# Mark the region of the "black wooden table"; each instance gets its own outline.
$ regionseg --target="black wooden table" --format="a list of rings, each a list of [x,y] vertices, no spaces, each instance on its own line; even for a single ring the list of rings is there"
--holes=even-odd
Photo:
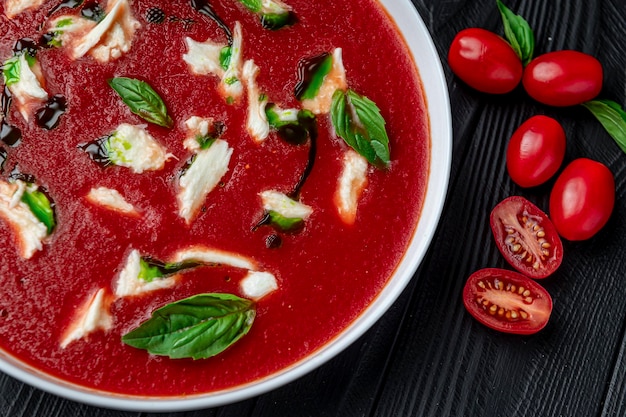
[[[521,89],[502,97],[487,96],[471,90],[452,75],[445,60],[450,43],[456,33],[465,27],[481,27],[502,33],[502,25],[494,0],[412,0],[433,36],[443,62],[449,87],[453,120],[453,163],[448,197],[440,225],[422,267],[390,311],[350,348],[314,372],[282,388],[253,399],[215,409],[166,414],[170,417],[327,416],[396,416],[523,417],[538,416],[590,417],[626,416],[626,156],[584,108],[551,109],[533,102]],[[616,209],[607,226],[591,240],[576,243],[564,242],[565,260],[556,274],[542,282],[554,299],[554,311],[548,326],[537,335],[526,337],[497,333],[475,322],[464,309],[461,298],[463,284],[472,272],[484,267],[507,267],[495,245],[488,224],[490,209],[509,195],[523,195],[547,211],[551,183],[528,191],[517,187],[507,175],[505,164],[506,144],[515,128],[533,114],[547,114],[561,121],[568,137],[566,162],[581,156],[601,161],[613,171],[616,181]],[[576,49],[597,56],[606,71],[602,96],[626,106],[626,0],[509,0],[504,3],[527,19],[536,33],[536,53],[565,49]],[[0,375],[0,416],[127,417],[147,414],[100,409],[68,401],[30,387],[7,376]]]

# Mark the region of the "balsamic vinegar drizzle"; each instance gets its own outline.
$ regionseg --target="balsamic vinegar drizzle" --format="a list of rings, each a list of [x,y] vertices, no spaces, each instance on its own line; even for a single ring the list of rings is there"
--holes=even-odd
[[[190,0],[190,6],[197,11],[213,20],[225,33],[229,45],[232,45],[233,40],[233,36],[231,30],[215,12],[207,0]]]
[[[45,106],[40,109],[36,112],[36,119],[38,126],[48,130],[54,129],[58,125],[60,118],[66,111],[66,100],[63,95],[57,94],[49,99]]]
[[[4,168],[4,165],[8,157],[8,155],[5,149],[1,147],[0,148],[0,173],[2,173]]]
[[[298,63],[297,73],[298,81],[295,87],[295,96],[300,100],[312,81],[318,69],[330,54],[326,52],[311,58],[301,59]]]
[[[87,19],[97,22],[101,21],[105,16],[105,12],[97,1],[91,0],[82,7],[81,12],[81,16]]]
[[[61,2],[47,13],[48,18],[58,11],[65,8],[76,8],[80,6],[83,2],[85,0],[66,0]]]
[[[110,165],[110,161],[105,147],[105,143],[109,138],[111,136],[105,136],[90,142],[84,143],[79,144],[77,147],[88,154],[91,159],[95,162],[103,167]]]
[[[0,140],[9,146],[14,147],[18,145],[22,138],[22,134],[19,128],[9,124],[6,119],[12,99],[9,89],[5,85],[0,101],[0,111],[3,115],[2,120],[0,123]]]

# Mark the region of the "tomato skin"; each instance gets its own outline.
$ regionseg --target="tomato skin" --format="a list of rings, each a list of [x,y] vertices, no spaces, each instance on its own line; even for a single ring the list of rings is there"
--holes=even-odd
[[[520,83],[523,72],[523,67],[520,59],[512,48],[504,39],[492,32],[479,28],[468,28],[459,32],[451,43],[448,55],[448,62],[452,70],[457,76],[471,87],[481,92],[493,94],[502,94],[510,92]]]
[[[615,204],[615,184],[612,172],[602,163],[585,158],[580,158],[571,162],[557,178],[550,195],[550,214],[555,227],[560,235],[567,240],[574,241],[586,240],[592,237],[608,222]]]
[[[556,271],[563,261],[563,245],[555,227],[546,214],[531,202],[520,196],[513,196],[507,198],[494,207],[490,216],[490,224],[497,247],[508,263],[518,271],[529,277],[536,279],[546,278]]]
[[[557,172],[563,161],[566,149],[566,137],[563,129],[559,122],[552,118],[541,115],[537,115],[530,118],[521,125],[513,134],[507,148],[506,160],[508,173],[512,180],[520,186],[525,188],[537,186],[543,184]]]
[[[552,106],[560,107],[577,105],[595,98],[601,92],[603,80],[603,69],[601,64],[595,57],[581,52],[570,50],[563,50],[544,54],[531,61],[525,69],[522,81],[524,88],[531,97],[539,102]]]
[[[549,294],[541,285],[529,278],[516,272],[497,268],[485,268],[473,273],[466,282],[463,292],[463,301],[466,309],[477,321],[492,329],[507,333],[527,335],[536,333],[545,327],[549,320],[553,306],[552,300]]]

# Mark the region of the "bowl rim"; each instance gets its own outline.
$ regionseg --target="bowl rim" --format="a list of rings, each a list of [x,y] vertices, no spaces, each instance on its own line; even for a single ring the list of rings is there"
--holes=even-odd
[[[231,404],[263,394],[290,383],[324,364],[351,345],[376,323],[397,299],[413,277],[428,250],[440,220],[446,198],[452,160],[452,131],[451,114],[447,84],[440,58],[428,29],[411,0],[373,0],[378,2],[396,24],[411,54],[423,87],[429,123],[430,141],[429,171],[425,198],[418,223],[405,253],[392,277],[370,305],[345,329],[313,354],[282,370],[248,384],[221,391],[184,397],[156,397],[126,396],[91,389],[70,383],[42,372],[22,362],[5,352],[0,351],[0,371],[43,391],[81,403],[104,408],[140,412],[176,412],[215,407]]]

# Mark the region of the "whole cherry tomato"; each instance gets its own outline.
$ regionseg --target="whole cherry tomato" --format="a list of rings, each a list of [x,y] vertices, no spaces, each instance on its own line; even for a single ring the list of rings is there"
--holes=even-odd
[[[533,334],[545,327],[548,322],[553,307],[552,300],[548,292],[536,282],[521,274],[503,269],[491,268],[486,268],[473,273],[466,282],[463,293],[463,301],[467,310],[476,320],[490,328],[507,333],[524,334]]]
[[[546,214],[525,198],[518,196],[507,197],[492,210],[490,217],[490,224],[497,247],[507,262],[517,270],[529,277],[537,279],[544,278],[552,274],[561,265],[563,257],[563,246],[556,229]]]
[[[532,117],[523,123],[513,134],[507,148],[506,161],[508,173],[514,182],[522,187],[533,187],[544,183],[556,173],[561,165],[564,158],[566,147],[566,140],[565,133],[559,122],[552,118],[541,115]]]
[[[569,50],[563,50],[544,54],[531,61],[525,69],[522,81],[525,89],[530,96],[541,103],[553,106],[574,106],[593,99],[601,92],[603,80],[603,69],[601,63],[592,56],[581,52]]]
[[[585,158],[581,158],[573,161],[566,167],[556,180],[550,196],[550,214],[554,225],[561,236],[566,239],[574,241],[585,240],[593,236],[607,223],[614,208],[615,196],[615,184],[613,175],[609,169],[602,163]]]
[[[479,28],[469,28],[459,32],[452,42],[448,55],[448,61],[452,70],[457,76],[471,87],[482,92],[494,94],[503,94],[512,91],[520,82],[523,71],[521,60],[510,46],[504,39],[492,32]]]

